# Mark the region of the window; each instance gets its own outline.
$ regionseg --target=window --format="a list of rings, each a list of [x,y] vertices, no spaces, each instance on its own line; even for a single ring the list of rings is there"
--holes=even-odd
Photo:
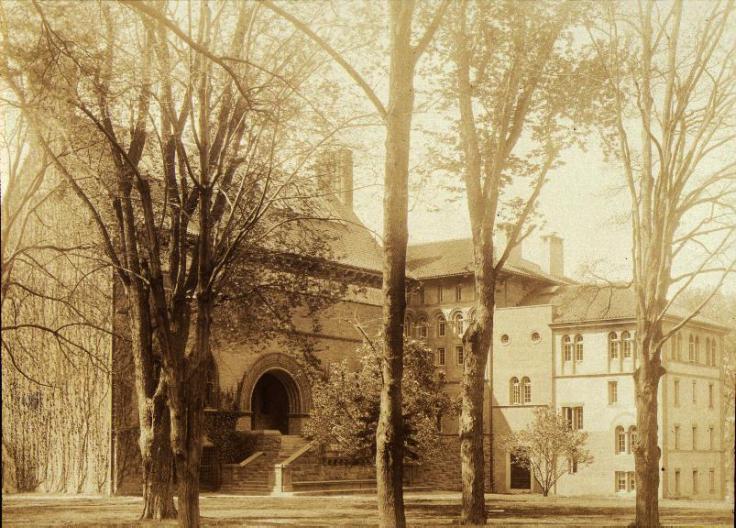
[[[425,292],[423,286],[420,286],[418,292],[420,306],[425,304]]]
[[[709,449],[714,451],[715,447],[715,434],[714,427],[710,425],[709,430]]]
[[[455,300],[457,301],[461,301],[462,299],[462,285],[456,285],[455,290]]]
[[[627,331],[623,331],[621,337],[623,352],[623,358],[630,358],[632,354],[632,342],[630,333]]]
[[[438,363],[441,367],[445,365],[445,348],[438,348],[437,351],[437,355]]]
[[[531,403],[531,385],[530,380],[528,377],[522,378],[523,403]]]
[[[674,429],[674,447],[675,451],[680,449],[680,426],[675,424]]]
[[[697,469],[693,469],[692,474],[692,491],[694,495],[699,493],[698,480],[698,471]]]
[[[417,321],[416,326],[416,337],[422,339],[426,339],[428,336],[428,324],[426,318],[422,318]]]
[[[621,471],[617,471],[615,474],[615,486],[616,492],[625,492],[627,483],[627,476],[626,472]]]
[[[531,339],[533,343],[537,343],[541,341],[541,336],[539,332],[533,332],[531,335]]]
[[[696,363],[700,363],[700,343],[699,336],[695,336],[695,361]]]
[[[437,297],[438,303],[442,303],[443,301],[443,290],[442,285],[438,285],[437,288]]]
[[[457,362],[458,365],[463,365],[464,363],[464,351],[463,346],[456,346],[456,350]]]
[[[715,494],[715,470],[716,469],[712,468],[709,471],[709,493],[713,494],[714,492]]]
[[[407,337],[411,337],[412,333],[412,322],[411,318],[407,317],[406,316],[404,323],[404,335]]]
[[[514,377],[510,381],[510,400],[512,404],[521,404],[520,384],[518,378]]]
[[[706,366],[710,366],[711,364],[711,352],[710,338],[706,336],[705,341],[705,362]]]
[[[717,360],[717,345],[715,337],[711,342],[711,366],[717,366],[718,361]]]
[[[624,428],[621,426],[617,426],[615,430],[615,454],[621,454],[626,452],[626,436]]]
[[[675,336],[676,338],[676,360],[678,361],[682,361],[682,335],[679,331]]]
[[[630,426],[628,432],[628,452],[630,453],[634,452],[634,450],[637,440],[637,430],[636,426]]]
[[[440,337],[444,337],[446,334],[446,321],[443,315],[439,315],[437,318],[437,336]]]
[[[608,381],[608,401],[609,405],[613,405],[613,404],[617,403],[617,381]]]
[[[627,472],[628,482],[628,491],[635,491],[636,487],[636,483],[635,472]]]
[[[570,428],[578,430],[583,428],[583,407],[562,407],[562,413]]]
[[[608,343],[609,359],[618,359],[619,355],[619,343],[617,334],[615,332],[611,332],[608,336]]]
[[[583,339],[582,335],[575,335],[575,361],[580,363],[583,359]]]
[[[563,347],[563,361],[571,361],[572,357],[572,341],[569,335],[565,335],[562,339]]]
[[[695,359],[695,340],[694,336],[690,333],[689,340],[688,357],[688,361],[692,363]]]
[[[680,381],[676,379],[675,381],[674,379],[674,388],[673,392],[674,404],[675,407],[679,406],[679,401]]]
[[[457,313],[454,317],[454,322],[455,330],[458,335],[462,335],[464,331],[464,321],[462,313]]]
[[[693,424],[692,429],[692,450],[697,450],[697,426]]]
[[[680,470],[676,468],[674,478],[675,481],[674,484],[674,491],[675,495],[680,495]]]
[[[507,345],[510,341],[510,336],[507,334],[503,334],[501,337],[501,343],[505,345]]]
[[[693,380],[692,383],[692,403],[695,404],[697,403],[697,384],[695,380]]]

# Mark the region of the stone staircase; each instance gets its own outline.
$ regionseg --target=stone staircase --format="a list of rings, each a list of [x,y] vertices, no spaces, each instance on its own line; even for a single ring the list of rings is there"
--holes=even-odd
[[[307,440],[298,435],[280,435],[280,441],[272,444],[255,453],[239,464],[228,465],[224,470],[223,481],[220,491],[226,493],[250,495],[266,495],[271,493],[274,485],[274,465],[282,462],[307,444]]]

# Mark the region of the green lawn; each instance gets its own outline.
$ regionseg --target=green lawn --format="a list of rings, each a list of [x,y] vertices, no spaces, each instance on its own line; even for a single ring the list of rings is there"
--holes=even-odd
[[[375,497],[368,495],[335,496],[249,497],[206,494],[200,499],[205,526],[377,526]],[[141,499],[134,497],[89,497],[29,495],[4,495],[2,520],[5,527],[80,526],[90,527],[115,526],[146,526],[150,524],[136,521]],[[508,495],[488,495],[487,500],[490,520],[488,524],[524,526],[554,525],[577,526],[626,526],[633,518],[633,499],[586,497],[574,498]],[[688,526],[733,526],[733,506],[717,502],[662,501],[662,520],[665,525]],[[459,493],[410,493],[406,497],[407,515],[410,526],[436,526],[456,524],[459,513]]]

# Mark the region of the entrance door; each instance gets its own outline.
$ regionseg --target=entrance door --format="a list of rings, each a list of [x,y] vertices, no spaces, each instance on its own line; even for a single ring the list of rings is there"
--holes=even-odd
[[[254,388],[251,404],[252,416],[251,426],[253,430],[278,430],[283,434],[288,434],[289,410],[289,400],[287,390],[281,381],[274,374],[266,373],[259,379]]]
[[[510,479],[510,488],[515,489],[522,489],[527,490],[531,489],[531,474],[528,466],[525,466],[525,460],[511,454]]]

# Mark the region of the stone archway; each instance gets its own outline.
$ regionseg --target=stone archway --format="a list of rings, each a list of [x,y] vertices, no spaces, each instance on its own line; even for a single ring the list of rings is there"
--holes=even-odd
[[[308,416],[311,405],[311,392],[309,382],[304,372],[294,358],[285,354],[274,353],[261,356],[248,370],[243,380],[240,402],[240,408],[249,419],[250,430],[279,430],[283,434],[301,434],[303,420]]]

